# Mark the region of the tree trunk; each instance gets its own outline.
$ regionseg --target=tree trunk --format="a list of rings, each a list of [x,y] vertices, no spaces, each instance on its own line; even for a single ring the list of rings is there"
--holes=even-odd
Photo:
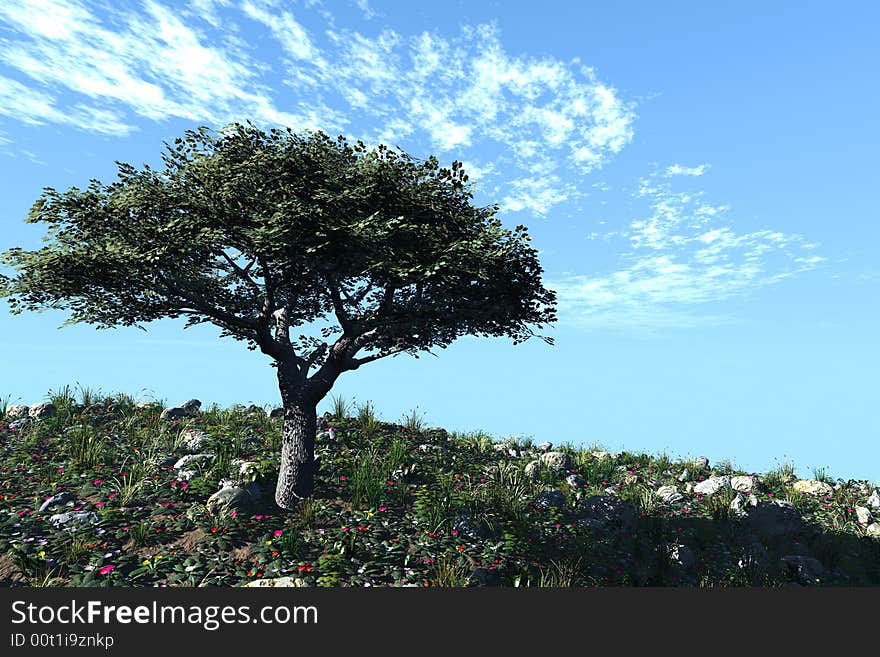
[[[317,426],[315,406],[304,403],[289,406],[285,404],[281,461],[275,496],[276,503],[281,507],[288,510],[294,508],[299,499],[310,496],[313,492],[315,471],[314,448]]]
[[[309,496],[313,493],[315,472],[314,447],[317,427],[316,410],[317,403],[307,392],[307,383],[294,364],[278,362],[278,378],[284,410],[283,438],[280,468],[275,495],[276,503],[283,509],[293,509],[299,500]]]

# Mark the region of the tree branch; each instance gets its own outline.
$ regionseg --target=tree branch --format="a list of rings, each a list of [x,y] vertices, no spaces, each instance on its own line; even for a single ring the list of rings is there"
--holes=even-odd
[[[403,347],[373,354],[359,359],[352,358],[351,361],[353,365],[352,369],[356,369],[365,364],[388,356],[407,351],[407,348]]]

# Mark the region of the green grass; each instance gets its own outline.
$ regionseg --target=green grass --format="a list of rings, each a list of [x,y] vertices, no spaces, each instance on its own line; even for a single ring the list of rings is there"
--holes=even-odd
[[[796,577],[778,568],[780,557],[805,549],[830,569],[821,585],[880,585],[880,541],[855,522],[854,511],[876,486],[864,481],[842,482],[831,496],[819,497],[795,491],[796,469],[790,462],[764,473],[757,503],[790,500],[807,526],[796,548],[786,536],[756,537],[746,520],[729,510],[735,493],[727,488],[712,496],[689,494],[679,504],[660,504],[655,492],[662,484],[685,488],[676,476],[687,467],[692,480],[739,471],[724,460],[699,472],[690,462],[630,449],[601,459],[591,452],[611,450],[566,443],[554,447],[571,455],[572,469],[558,474],[544,467],[537,478],[526,477],[524,467],[537,456],[531,437],[504,439],[519,455],[495,448],[502,441],[485,432],[449,433],[424,426],[423,415],[413,410],[400,424],[382,423],[371,401],[354,409],[341,397],[332,401],[337,442],[317,442],[321,458],[314,494],[287,513],[271,500],[279,465],[281,419],[252,416],[243,404],[224,409],[213,405],[183,420],[159,420],[160,405],[138,408],[134,397],[121,393],[103,396],[89,389],[63,386],[48,396],[59,412],[15,432],[0,420],[0,550],[14,566],[0,586],[237,586],[259,577],[295,576],[312,586],[468,586],[475,567],[487,568],[502,586],[558,587],[607,586],[776,587]],[[206,503],[222,478],[251,480],[267,493],[254,507],[234,513],[208,514]],[[194,475],[185,483],[170,465],[186,453],[181,431],[187,427],[208,434],[203,449],[215,457],[192,468]],[[598,497],[630,514],[627,532],[614,517],[606,525],[584,510]],[[70,531],[53,527],[49,516],[74,509],[96,514],[97,521]],[[687,546],[695,558],[688,568],[671,563],[668,547],[675,544]],[[534,503],[548,489],[564,493],[563,508],[541,508]],[[42,500],[63,490],[74,498],[68,505],[38,512]],[[573,488],[564,482],[569,473],[578,473],[584,484]],[[769,557],[752,554],[752,540],[759,540]],[[834,483],[824,469],[814,469],[813,478]],[[0,402],[0,412],[9,406],[10,395]],[[241,462],[250,464],[246,475],[240,472]]]

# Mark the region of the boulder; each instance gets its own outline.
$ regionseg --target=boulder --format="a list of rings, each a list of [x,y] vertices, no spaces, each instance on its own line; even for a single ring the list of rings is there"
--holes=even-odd
[[[496,570],[490,570],[484,567],[476,567],[468,578],[468,587],[484,587],[501,586],[501,580],[500,576]]]
[[[29,407],[28,416],[37,419],[44,419],[54,417],[57,413],[57,408],[52,402],[42,402]]]
[[[72,501],[76,498],[71,493],[64,491],[46,499],[39,508],[38,511],[42,513],[54,506],[60,506]]]
[[[549,452],[552,448],[552,443],[548,441],[540,443],[536,446],[536,449],[544,453]]]
[[[485,522],[464,513],[453,518],[452,529],[462,536],[474,540],[490,538],[493,534],[493,529]]]
[[[576,489],[581,487],[585,484],[584,480],[582,476],[578,474],[572,474],[566,477],[566,483],[571,487]]]
[[[730,479],[730,487],[735,491],[747,493],[758,489],[759,483],[755,477],[746,475],[739,476],[735,476]]]
[[[867,536],[875,537],[880,538],[880,523],[875,522],[867,526],[865,531]]]
[[[880,509],[880,493],[875,489],[867,499],[865,503],[866,506],[871,508]]]
[[[684,497],[678,490],[676,486],[670,485],[665,485],[658,488],[655,494],[661,501],[667,504],[673,504],[682,501]]]
[[[189,450],[198,450],[211,438],[207,432],[191,427],[185,427],[179,434],[185,448]]]
[[[828,572],[824,565],[814,557],[801,555],[788,555],[781,558],[780,562],[785,570],[792,576],[796,578],[799,583],[806,585],[810,584],[814,585],[819,584],[828,577]]]
[[[749,526],[755,534],[763,538],[772,538],[801,533],[805,530],[806,526],[800,514],[791,502],[782,500],[775,500],[768,503],[763,503],[747,510],[747,521]]]
[[[719,492],[730,485],[730,477],[726,475],[722,476],[713,476],[701,482],[697,483],[694,487],[693,492],[707,496],[711,496]]]
[[[93,512],[79,511],[81,512],[67,512],[50,516],[49,522],[57,528],[72,529],[76,527],[93,523],[99,521],[99,516]]]
[[[637,514],[631,504],[612,495],[599,495],[586,498],[577,510],[580,517],[579,524],[602,527],[606,529],[620,530],[627,533],[634,530],[637,522]]]
[[[5,420],[9,422],[28,417],[29,411],[29,407],[25,405],[12,405],[7,408],[5,414]]]
[[[832,486],[825,482],[814,480],[797,480],[792,486],[793,489],[804,494],[807,494],[815,496],[828,496],[833,494],[834,490]]]
[[[538,460],[532,460],[525,466],[524,471],[525,476],[531,479],[538,479],[541,467],[541,462]]]
[[[601,461],[610,458],[614,458],[609,452],[605,451],[597,451],[591,451],[591,456],[596,459]]]
[[[201,402],[196,399],[192,399],[176,407],[165,408],[160,415],[160,419],[177,419],[191,416],[197,412],[201,406]]]
[[[549,490],[540,494],[534,502],[535,507],[543,509],[547,509],[552,507],[557,508],[563,508],[566,503],[566,498],[565,494],[557,490]]]
[[[856,506],[855,508],[856,516],[858,524],[863,525],[870,525],[873,521],[873,517],[871,512],[868,508],[861,506]]]
[[[567,453],[558,451],[548,451],[539,457],[540,462],[542,463],[550,469],[558,473],[562,472],[571,467],[571,459]]]
[[[216,514],[231,511],[246,512],[254,508],[257,504],[259,499],[262,495],[262,488],[254,484],[248,484],[247,486],[241,487],[229,487],[223,488],[211,495],[206,502],[206,506],[209,512]]]

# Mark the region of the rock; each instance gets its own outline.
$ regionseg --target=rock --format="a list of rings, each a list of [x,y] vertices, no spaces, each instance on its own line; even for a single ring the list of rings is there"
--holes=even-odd
[[[46,419],[55,416],[57,412],[56,406],[50,402],[42,402],[29,407],[28,416],[37,419]]]
[[[500,452],[506,452],[510,447],[510,445],[502,442],[503,443],[496,443],[493,447],[495,451]]]
[[[860,506],[855,507],[856,516],[858,524],[863,525],[867,525],[871,524],[873,520],[873,516],[868,508]]]
[[[283,418],[285,413],[283,407],[277,407],[270,410],[269,415],[270,418]]]
[[[497,570],[490,570],[484,567],[476,567],[469,577],[468,586],[473,587],[483,587],[500,586],[501,580]]]
[[[184,481],[188,481],[195,477],[198,473],[194,470],[184,469],[178,471],[176,476],[178,480]]]
[[[22,417],[12,422],[8,425],[8,429],[15,432],[27,429],[33,424],[33,420],[29,417]]]
[[[784,568],[802,584],[817,584],[827,578],[828,572],[821,562],[814,557],[801,555],[788,555],[781,558],[780,561]]]
[[[265,411],[262,407],[252,404],[245,409],[245,413],[249,415],[257,417],[261,417],[265,416]]]
[[[677,544],[670,546],[668,554],[671,561],[676,565],[682,568],[689,569],[695,564],[696,560],[693,550],[686,545],[680,545]]]
[[[426,443],[419,445],[418,449],[423,452],[436,452],[441,450],[441,446],[437,445]]]
[[[550,469],[558,473],[563,471],[571,467],[571,459],[567,453],[558,451],[548,451],[539,457],[540,462],[547,466]]]
[[[729,506],[730,511],[735,515],[740,516],[745,516],[746,512],[744,511],[745,499],[740,492],[737,492],[736,496],[731,502]]]
[[[6,408],[4,419],[7,421],[12,421],[28,417],[29,411],[29,407],[25,405],[13,405]]]
[[[70,529],[79,526],[96,522],[99,520],[99,516],[93,512],[79,511],[81,512],[70,512],[52,515],[49,519],[50,523],[59,528]]]
[[[634,474],[628,473],[623,476],[622,484],[627,485],[632,485],[638,482],[638,476]]]
[[[685,486],[685,492],[689,494],[693,493],[695,487],[693,483],[692,482],[688,482]]]
[[[541,493],[535,501],[534,504],[537,508],[546,509],[553,507],[556,508],[563,508],[566,503],[566,498],[565,494],[557,490],[551,490]]]
[[[598,526],[608,529],[620,530],[627,533],[633,531],[636,525],[637,514],[631,504],[611,495],[599,495],[586,498],[577,513],[581,516],[579,523],[594,526]]]
[[[158,468],[162,468],[163,469],[172,467],[177,461],[177,457],[170,455],[162,456],[164,455],[157,455],[148,460],[149,462]]]
[[[605,451],[592,451],[591,454],[595,459],[602,461],[608,458],[612,458],[611,454]]]
[[[185,427],[179,434],[185,448],[189,450],[199,450],[210,437],[208,433],[192,427]]]
[[[880,493],[876,490],[874,490],[870,497],[866,500],[866,506],[871,507],[876,509],[880,509]]]
[[[461,514],[454,518],[452,524],[452,529],[467,538],[474,540],[490,538],[493,534],[493,530],[488,524],[469,515]]]
[[[768,503],[763,503],[748,510],[748,523],[753,531],[762,538],[770,538],[803,532],[806,527],[800,514],[791,502],[781,500],[775,500]]]
[[[735,476],[730,479],[730,486],[734,491],[745,492],[747,493],[757,489],[758,483],[755,477],[751,476],[743,475],[741,476]]]
[[[66,504],[74,500],[76,498],[70,493],[65,491],[50,497],[44,501],[38,510],[41,513],[53,506],[58,506]]]
[[[570,487],[574,488],[578,488],[582,487],[585,482],[582,476],[578,474],[572,474],[566,477],[566,482]]]
[[[507,451],[508,456],[512,458],[518,458],[520,457],[520,453],[517,449],[511,448],[510,447]]]
[[[793,489],[804,494],[807,494],[815,496],[824,496],[831,495],[835,492],[832,486],[824,482],[816,480],[797,480],[792,486]]]
[[[160,419],[176,419],[190,416],[197,412],[201,406],[201,402],[196,399],[192,399],[176,407],[165,408],[160,415]]]
[[[541,467],[541,462],[538,460],[531,461],[525,466],[524,471],[525,476],[534,479],[538,479]]]
[[[182,469],[189,465],[194,464],[200,461],[213,459],[214,455],[210,453],[197,453],[195,454],[189,454],[185,455],[176,461],[173,466],[176,469]]]
[[[880,538],[880,523],[874,523],[871,524],[866,527],[866,535],[868,536]]]
[[[245,483],[241,480],[228,478],[224,478],[219,481],[218,490],[221,490],[225,488],[229,488],[242,487]]]
[[[243,587],[307,587],[308,585],[302,578],[295,578],[288,576],[283,577],[273,578],[261,578],[247,583]]]
[[[693,492],[709,496],[713,495],[730,485],[730,480],[729,476],[726,475],[722,476],[713,476],[699,483],[694,486]]]
[[[535,448],[540,451],[545,453],[550,451],[552,448],[552,443],[548,441],[547,442],[543,442],[538,444]]]
[[[682,501],[684,497],[678,490],[676,486],[670,485],[665,485],[658,488],[655,494],[663,503],[672,504]]]
[[[682,482],[687,482],[690,477],[690,470],[687,468],[685,468],[678,477],[677,481]]]
[[[207,501],[206,506],[209,512],[215,514],[234,510],[239,512],[251,510],[257,501],[255,496],[245,487],[229,487],[221,489],[210,496]]]
[[[709,469],[709,465],[710,463],[708,458],[704,456],[700,456],[692,461],[692,464],[698,469],[704,470]]]

